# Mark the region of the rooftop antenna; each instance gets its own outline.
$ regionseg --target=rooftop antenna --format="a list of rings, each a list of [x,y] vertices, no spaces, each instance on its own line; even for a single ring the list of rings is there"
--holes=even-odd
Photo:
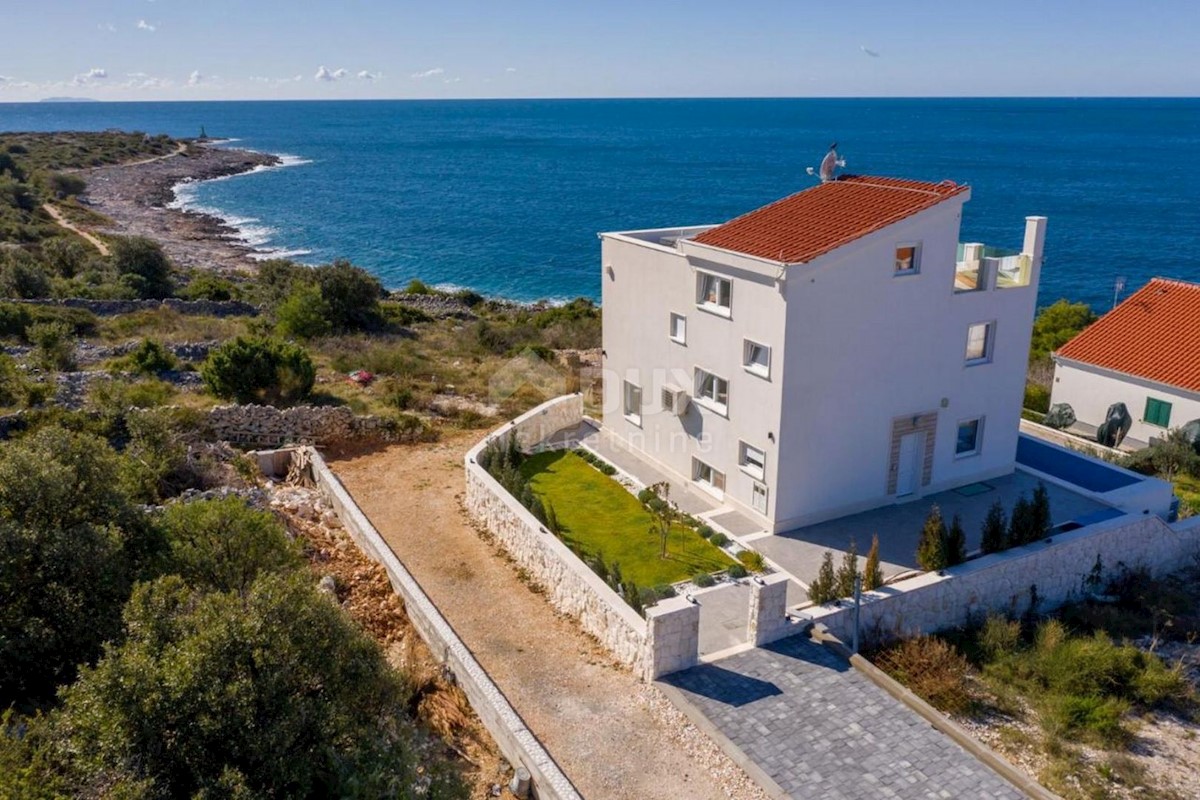
[[[807,174],[811,176],[815,175],[819,176],[821,182],[826,183],[834,180],[836,168],[845,167],[846,163],[844,159],[840,157],[837,151],[837,142],[833,142],[830,146],[829,150],[821,162],[820,166],[815,170],[811,166],[806,169]]]
[[[1118,303],[1119,294],[1125,289],[1126,283],[1126,278],[1123,276],[1117,276],[1114,282],[1113,309],[1115,309]]]

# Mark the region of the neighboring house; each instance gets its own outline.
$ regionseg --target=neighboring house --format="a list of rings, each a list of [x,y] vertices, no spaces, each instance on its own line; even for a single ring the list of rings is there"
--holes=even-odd
[[[1133,421],[1125,444],[1135,446],[1148,444],[1171,429],[1200,418],[1200,284],[1155,278],[1054,353],[1055,369],[1051,403],[1068,403],[1074,411],[1081,431],[1091,433],[1104,421],[1108,408],[1117,402],[1124,403]]]
[[[1013,472],[1046,218],[1028,216],[1020,254],[959,242],[961,214],[971,190],[964,185],[845,175],[716,226],[601,233],[606,398],[604,428],[659,467],[704,489],[775,532]]]

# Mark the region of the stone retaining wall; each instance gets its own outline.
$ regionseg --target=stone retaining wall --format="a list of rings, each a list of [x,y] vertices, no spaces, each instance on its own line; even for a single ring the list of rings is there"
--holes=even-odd
[[[1149,568],[1155,575],[1173,571],[1191,562],[1200,552],[1200,516],[1169,525],[1158,517],[1128,515],[1055,536],[1051,539],[979,558],[937,573],[928,573],[862,594],[861,631],[865,641],[914,636],[968,623],[991,612],[1017,614],[1029,611],[1035,592],[1039,611],[1047,611],[1085,593],[1085,583],[1099,557],[1105,578],[1121,565]],[[847,643],[853,635],[853,608],[849,606],[811,608],[803,612]]]
[[[523,766],[531,774],[533,795],[541,800],[583,800],[570,781],[416,581],[383,540],[317,451],[309,448],[305,450],[311,476],[353,539],[368,556],[383,565],[393,587],[403,600],[407,615],[436,658],[449,668],[486,728],[510,763]],[[259,463],[276,470],[283,460],[277,453],[259,453]]]
[[[646,668],[647,623],[558,538],[550,532],[477,463],[477,456],[490,441],[515,436],[519,446],[528,450],[555,432],[581,424],[583,411],[582,396],[575,394],[551,400],[520,417],[486,438],[469,451],[465,459],[466,481],[465,506],[474,519],[483,524],[512,559],[545,589],[547,599],[558,609],[576,619],[585,631],[596,638],[622,663],[643,675]]]
[[[325,446],[351,441],[417,441],[428,435],[423,427],[407,430],[400,429],[394,421],[374,416],[356,415],[347,407],[299,406],[282,410],[271,406],[249,405],[218,406],[209,412],[208,425],[216,438],[238,445],[261,448],[279,447],[290,444],[318,445]]]
[[[257,316],[260,312],[258,307],[242,301],[185,300],[172,298],[161,300],[100,300],[77,298],[65,299],[23,299],[5,301],[33,305],[83,309],[99,316],[111,316],[161,308],[168,308],[181,314],[220,317],[243,316]]]

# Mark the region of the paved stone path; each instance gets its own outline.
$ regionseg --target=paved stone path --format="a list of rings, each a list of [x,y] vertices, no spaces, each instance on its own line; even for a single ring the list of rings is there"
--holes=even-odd
[[[836,653],[800,635],[662,678],[660,683],[675,687],[722,734],[794,799],[837,800],[955,798],[1023,798],[1024,794],[854,669]]]

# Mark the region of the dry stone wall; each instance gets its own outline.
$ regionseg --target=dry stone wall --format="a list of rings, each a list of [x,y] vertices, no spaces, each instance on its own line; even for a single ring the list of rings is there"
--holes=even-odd
[[[977,559],[936,573],[928,573],[863,594],[860,632],[869,641],[914,636],[968,623],[991,613],[1025,613],[1036,599],[1038,610],[1046,611],[1082,594],[1098,560],[1106,576],[1121,566],[1145,567],[1158,574],[1176,570],[1200,554],[1200,516],[1169,525],[1158,517],[1126,515],[1028,545]],[[853,633],[853,608],[848,606],[811,608],[804,613],[846,642]]]
[[[353,441],[417,441],[425,435],[425,429],[401,430],[394,421],[370,415],[358,416],[344,406],[329,407],[299,406],[282,410],[272,406],[250,405],[228,405],[214,408],[209,413],[208,427],[218,439],[242,446],[268,448],[294,444],[326,446]]]
[[[257,316],[260,312],[258,307],[242,301],[185,300],[172,298],[161,300],[98,300],[77,298],[65,299],[27,299],[6,301],[34,305],[83,309],[99,316],[110,316],[163,308],[167,308],[184,315],[194,315],[220,317],[243,316]]]

